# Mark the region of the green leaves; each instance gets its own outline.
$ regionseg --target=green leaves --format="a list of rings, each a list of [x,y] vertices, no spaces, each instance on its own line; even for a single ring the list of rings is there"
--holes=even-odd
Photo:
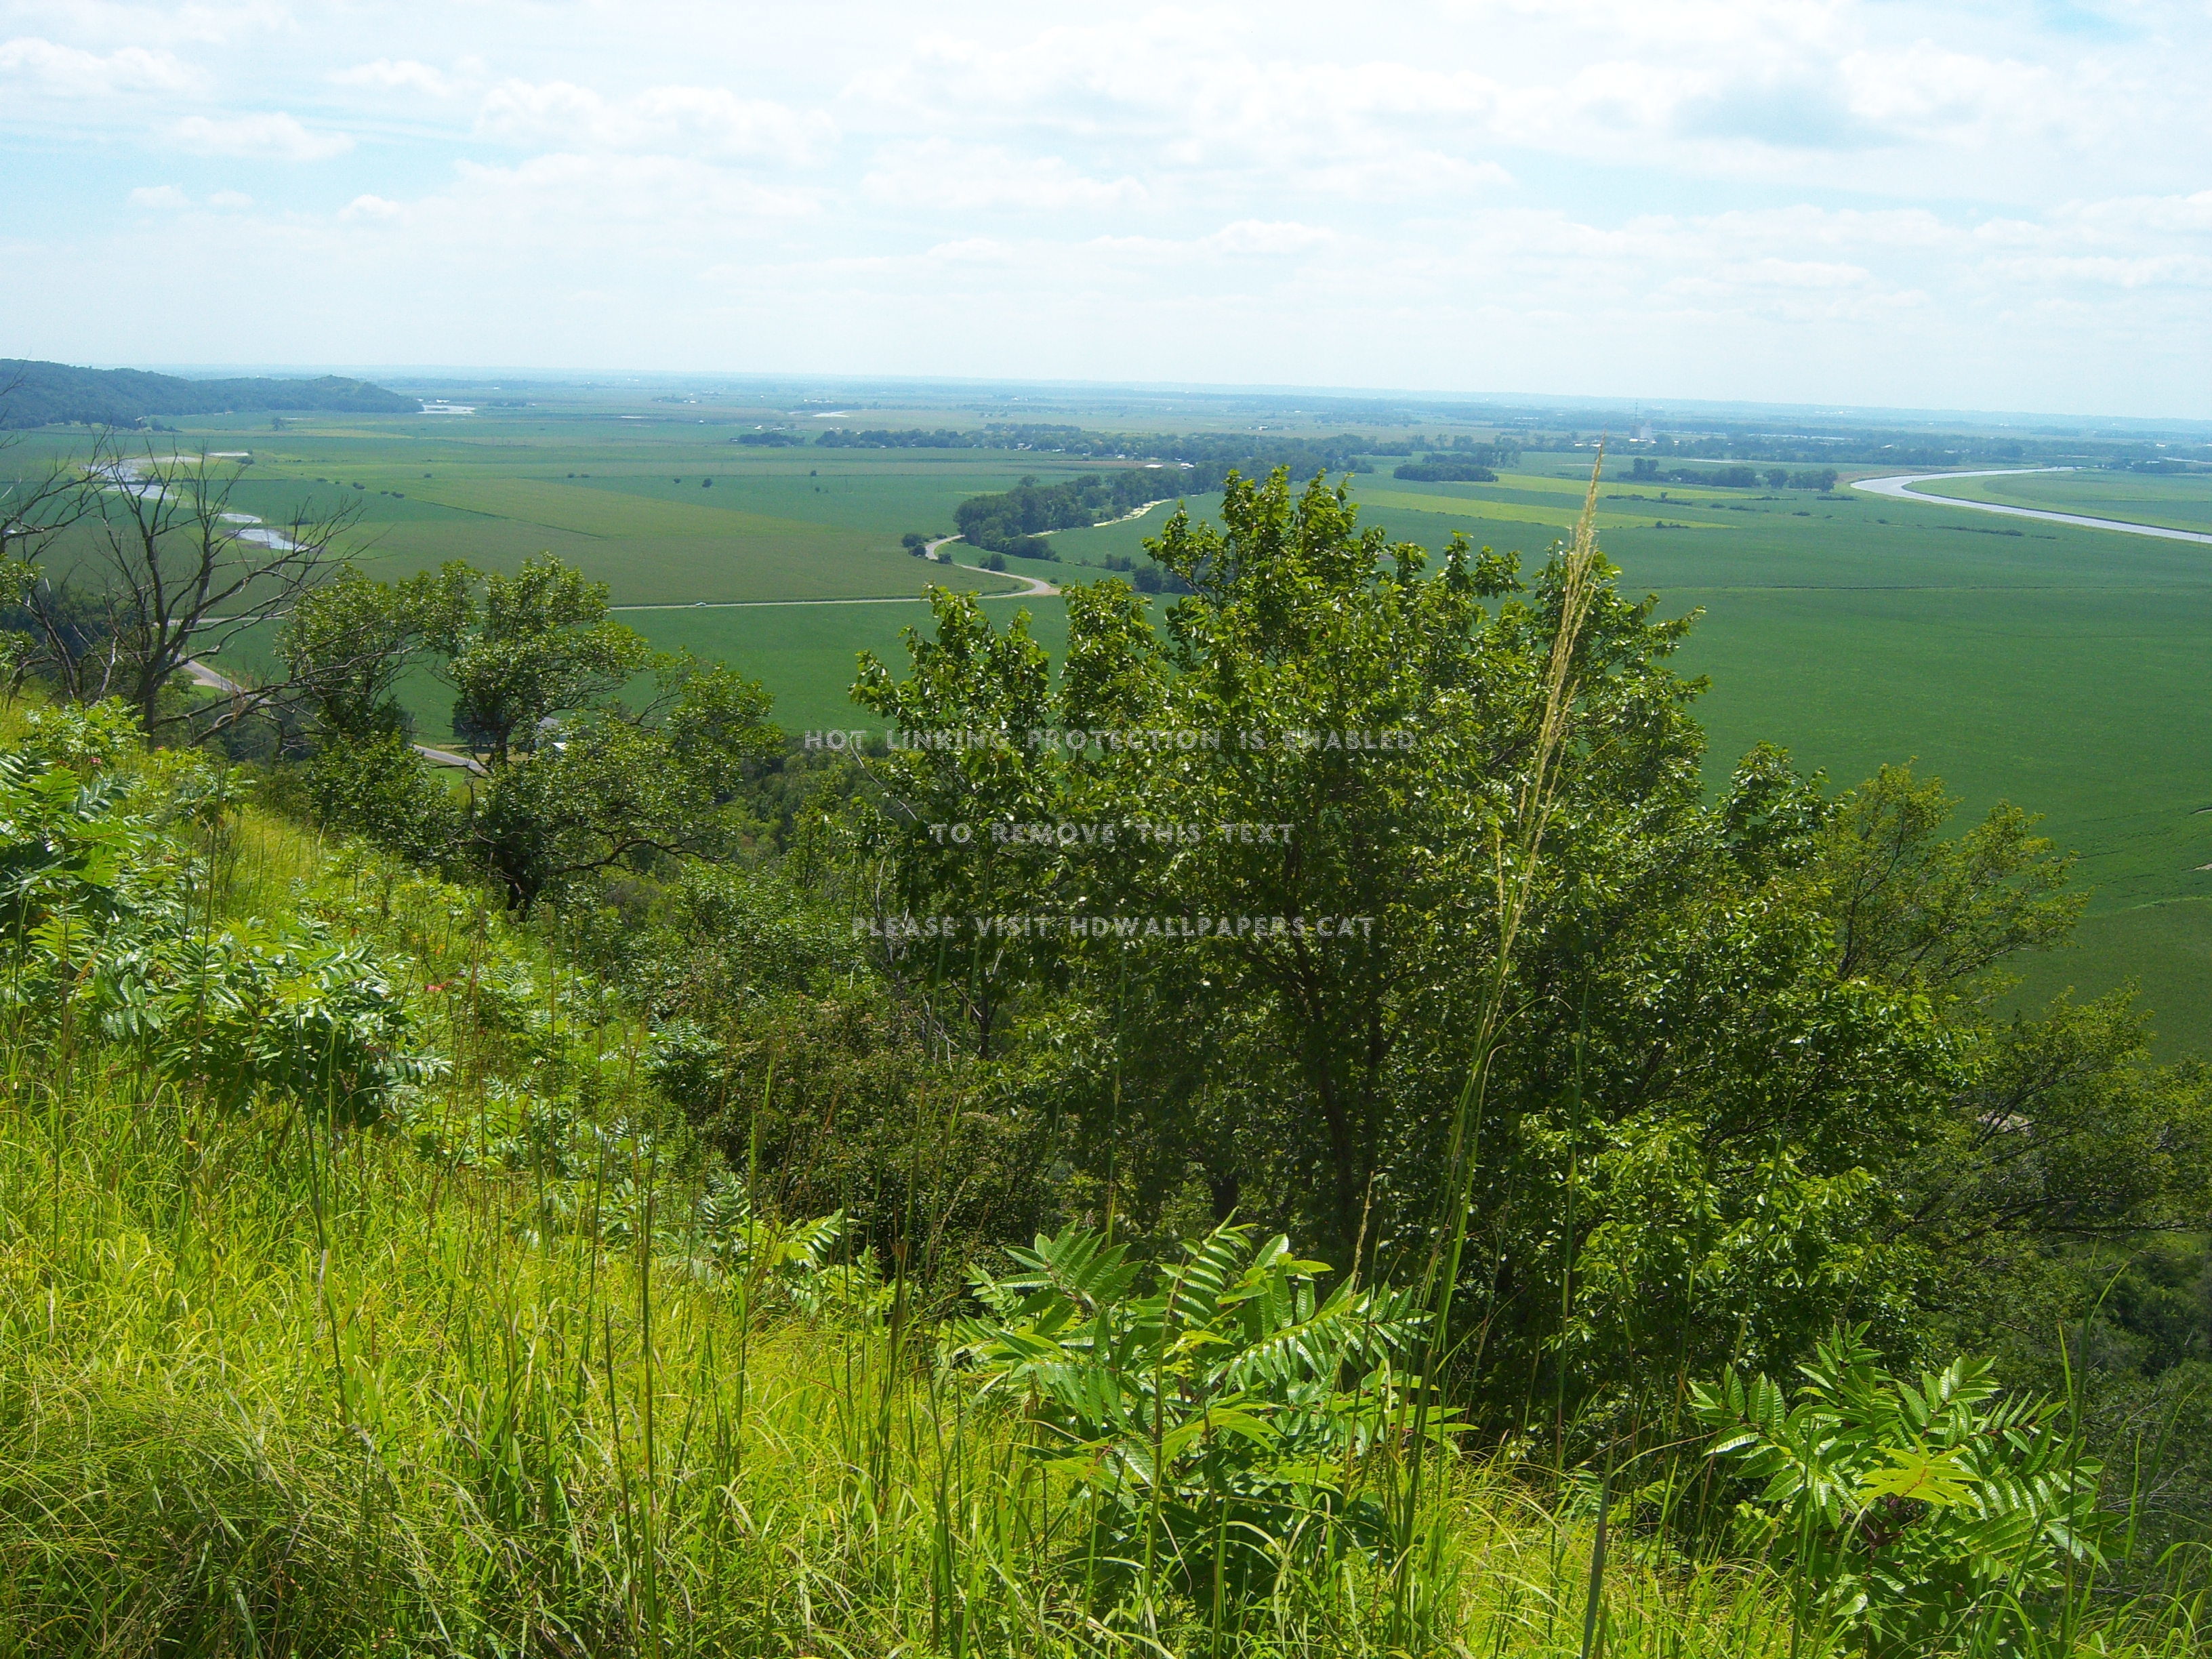
[[[1884,1370],[1856,1328],[1821,1343],[1794,1403],[1765,1376],[1692,1386],[1692,1407],[1716,1437],[1707,1450],[1759,1490],[1743,1509],[1746,1526],[1793,1566],[1800,1622],[1862,1644],[1870,1656],[1933,1655],[1969,1643],[1978,1652],[2009,1653],[2025,1643],[2069,1570],[2099,1564],[2095,1502],[2100,1471],[2049,1403],[2000,1396],[1988,1364],[1963,1358],[1913,1383]]]
[[[546,554],[527,561],[512,579],[495,573],[483,576],[481,612],[465,595],[431,638],[449,659],[447,672],[456,690],[454,729],[482,739],[503,763],[514,749],[536,750],[555,738],[562,716],[596,708],[647,667],[651,653],[641,636],[608,618],[609,588]]]
[[[1099,1232],[1076,1227],[1011,1252],[1018,1271],[974,1280],[989,1316],[956,1322],[947,1341],[954,1359],[991,1391],[1020,1395],[1038,1432],[1035,1454],[1077,1484],[1090,1501],[1093,1531],[1087,1550],[1120,1575],[1148,1559],[1195,1588],[1218,1583],[1225,1594],[1262,1593],[1278,1574],[1339,1550],[1371,1548],[1380,1538],[1381,1509],[1356,1491],[1361,1462],[1392,1427],[1413,1381],[1395,1369],[1423,1322],[1406,1294],[1343,1286],[1316,1305],[1316,1281],[1328,1267],[1294,1257],[1281,1236],[1255,1245],[1250,1228],[1226,1224],[1182,1247],[1180,1260],[1142,1268]]]
[[[75,757],[94,778],[27,750],[0,753],[0,911],[9,961],[0,980],[0,1000],[49,1030],[86,1027],[137,1056],[148,1071],[237,1106],[271,1095],[353,1123],[374,1119],[403,1086],[426,1079],[435,1063],[413,1050],[404,1006],[378,960],[364,949],[337,944],[313,926],[278,930],[254,921],[216,928],[206,914],[205,868],[178,832],[216,834],[233,793],[233,781],[195,756],[147,757],[131,779],[117,777],[100,734],[128,716],[118,712],[33,736],[48,752]]]

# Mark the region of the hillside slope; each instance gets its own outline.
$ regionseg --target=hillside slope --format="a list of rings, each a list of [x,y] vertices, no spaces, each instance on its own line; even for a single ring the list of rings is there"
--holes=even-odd
[[[419,407],[417,402],[368,382],[334,376],[298,380],[251,378],[199,380],[132,369],[100,370],[41,361],[0,359],[0,428],[31,428],[60,422],[128,426],[146,416],[211,414],[237,410],[318,410],[367,413],[409,413]]]

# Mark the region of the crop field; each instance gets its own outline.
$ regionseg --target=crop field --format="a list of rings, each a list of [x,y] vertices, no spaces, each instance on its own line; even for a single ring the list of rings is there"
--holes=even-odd
[[[2038,813],[2096,893],[2078,947],[2033,963],[2023,998],[2140,981],[2168,1053],[2212,1049],[2212,551],[2191,544],[1998,517],[1927,500],[1666,485],[1619,477],[1608,463],[1598,522],[1627,592],[1656,593],[1663,614],[1703,611],[1680,664],[1712,682],[1701,704],[1716,787],[1752,744],[1772,740],[1841,788],[1895,761],[1942,777],[1969,814],[2007,799]],[[175,447],[253,452],[234,506],[280,523],[313,501],[360,504],[362,568],[390,577],[456,557],[502,570],[544,549],[610,583],[624,619],[658,645],[728,659],[769,684],[787,729],[869,724],[844,697],[860,649],[901,661],[900,633],[928,619],[918,597],[933,581],[991,593],[996,617],[1023,612],[1056,657],[1065,641],[1065,606],[1052,597],[1012,597],[1022,575],[1060,584],[1103,577],[1109,560],[1137,560],[1174,509],[1158,504],[1130,520],[1053,534],[1056,561],[1009,560],[1005,578],[914,559],[899,546],[905,532],[949,534],[958,501],[1032,477],[1048,483],[1081,470],[1057,456],[1002,451],[752,447],[734,443],[732,421],[586,405],[446,418],[314,417],[271,431],[215,419],[184,422]],[[1436,550],[1456,531],[1534,566],[1574,520],[1587,478],[1588,452],[1529,455],[1494,484],[1395,480],[1387,459],[1354,481],[1364,520]],[[2197,529],[2212,527],[2212,477],[2079,471],[1948,481],[1936,489],[1973,498]],[[854,425],[971,424],[974,417],[901,411],[854,415]],[[427,735],[443,735],[443,693],[425,684],[408,695]],[[1190,509],[1210,517],[1219,498],[1199,495]]]
[[[1630,593],[1656,592],[1663,615],[1703,610],[1681,662],[1713,682],[1701,705],[1717,786],[1737,756],[1764,738],[1843,786],[1898,760],[1942,778],[1969,813],[2007,799],[2044,816],[2043,831],[2081,855],[2080,877],[2095,893],[2076,945],[2028,963],[2019,998],[2039,1001],[2070,987],[2084,996],[2136,981],[2166,1054],[2212,1050],[2212,556],[2201,546],[1859,496],[1690,489],[1608,480],[1601,503],[1616,517],[1604,540]],[[1483,542],[1538,551],[1534,526],[1498,517],[1548,488],[1571,493],[1572,482],[1507,476],[1496,485],[1422,485],[1379,480],[1358,492],[1391,531],[1437,547],[1454,526]],[[2031,478],[2048,492],[2017,503],[2188,526],[2212,516],[2212,480],[2095,473]],[[1437,505],[1416,514],[1394,504],[1424,495]]]
[[[2153,475],[2095,471],[2056,471],[1933,482],[1913,486],[1918,493],[2149,524],[2212,533],[2212,486],[2204,474]]]

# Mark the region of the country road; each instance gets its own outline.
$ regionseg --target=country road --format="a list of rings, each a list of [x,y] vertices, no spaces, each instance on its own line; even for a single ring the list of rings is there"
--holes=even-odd
[[[2072,471],[2076,468],[2014,468],[1957,472],[1901,475],[1853,481],[1850,488],[1886,498],[1958,507],[2052,523],[2212,545],[2212,534],[2140,523],[1997,504],[1911,490],[1910,485],[1942,480]]]
[[[927,603],[920,594],[805,599],[737,601],[704,601],[613,605],[608,610],[617,612],[667,611],[696,609],[753,608]],[[1060,589],[1049,583],[1016,573],[990,571],[982,567],[951,562],[953,568],[981,574],[988,574],[1025,584],[1018,588],[977,593],[981,600],[1059,596]],[[942,538],[927,544],[927,550],[933,556],[938,549],[961,538],[956,536]]]
[[[252,696],[250,690],[195,659],[184,664],[185,671],[197,684],[234,696]],[[414,750],[433,764],[463,769],[480,776],[486,775],[486,768],[474,757],[422,744],[413,744]]]

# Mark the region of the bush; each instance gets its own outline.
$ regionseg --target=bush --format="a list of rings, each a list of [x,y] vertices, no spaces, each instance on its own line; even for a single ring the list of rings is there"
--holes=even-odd
[[[1741,1478],[1765,1484],[1740,1512],[1756,1547],[1782,1552],[1793,1565],[1797,1623],[1849,1643],[1874,1659],[1938,1652],[2015,1652],[2067,1584],[2069,1569],[2098,1565],[2096,1499],[2100,1466],[2086,1457],[2051,1402],[2000,1397],[1987,1363],[1960,1358],[1913,1386],[1883,1370],[1856,1328],[1820,1344],[1794,1405],[1767,1378],[1728,1376],[1717,1388],[1692,1389],[1696,1413],[1719,1437],[1710,1455],[1734,1462]]]
[[[1019,1271],[998,1278],[979,1273],[974,1288],[990,1314],[952,1327],[952,1352],[992,1389],[1024,1398],[1039,1431],[1034,1455],[1070,1475],[1089,1505],[1092,1536],[1076,1545],[1109,1576],[1136,1574],[1149,1553],[1166,1556],[1165,1571],[1201,1601],[1212,1593],[1239,1601],[1270,1593],[1280,1578],[1346,1553],[1371,1553],[1383,1542],[1385,1512],[1373,1496],[1353,1496],[1351,1476],[1365,1455],[1397,1433],[1405,1378],[1393,1365],[1410,1351],[1424,1321],[1408,1291],[1341,1285],[1323,1302],[1315,1288],[1327,1265],[1295,1258],[1281,1235],[1255,1247],[1249,1227],[1225,1224],[1182,1248],[1182,1261],[1143,1268],[1100,1232],[1077,1227],[1009,1252]]]

